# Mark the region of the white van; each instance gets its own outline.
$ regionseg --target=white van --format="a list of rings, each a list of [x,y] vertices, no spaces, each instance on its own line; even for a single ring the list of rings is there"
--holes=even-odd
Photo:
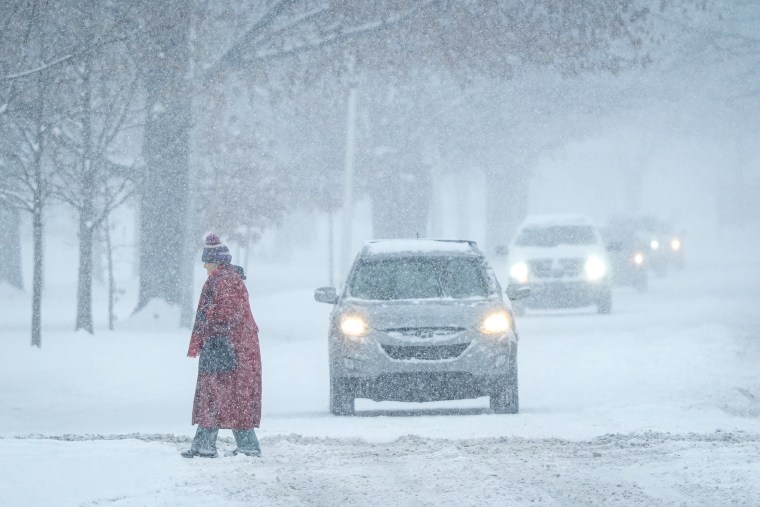
[[[604,242],[598,229],[587,216],[577,214],[539,215],[530,216],[520,225],[507,250],[509,277],[509,292],[524,286],[530,287],[530,296],[519,301],[516,310],[527,308],[571,308],[595,305],[598,313],[610,313],[612,308],[612,298],[610,264]]]

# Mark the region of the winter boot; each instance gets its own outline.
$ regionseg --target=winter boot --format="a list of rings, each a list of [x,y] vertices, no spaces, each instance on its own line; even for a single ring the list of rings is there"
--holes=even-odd
[[[217,452],[211,453],[202,453],[195,450],[191,449],[180,453],[182,454],[180,455],[185,458],[203,457],[204,458],[217,458],[218,456]]]

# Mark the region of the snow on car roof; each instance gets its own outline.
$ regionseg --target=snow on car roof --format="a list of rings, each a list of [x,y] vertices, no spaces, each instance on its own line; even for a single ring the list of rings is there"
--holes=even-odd
[[[541,214],[531,215],[526,218],[523,223],[523,226],[542,226],[565,225],[595,225],[589,217],[583,214],[577,213],[567,214]]]
[[[477,253],[477,248],[473,241],[461,240],[429,239],[399,239],[375,240],[367,242],[364,249],[364,253],[372,255],[402,253],[452,253],[473,254]]]

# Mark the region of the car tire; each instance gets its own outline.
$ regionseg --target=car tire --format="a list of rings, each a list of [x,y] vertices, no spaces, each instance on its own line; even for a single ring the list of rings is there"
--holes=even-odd
[[[338,377],[330,377],[330,411],[333,415],[342,416],[350,416],[355,414],[355,399],[351,387],[351,383],[350,379]]]
[[[514,414],[518,413],[519,409],[518,369],[517,368],[517,348],[516,344],[510,356],[509,373],[506,380],[505,385],[500,386],[495,392],[491,394],[489,404],[494,413],[501,414]]]
[[[597,311],[600,314],[610,314],[612,310],[612,294],[611,290],[606,290],[599,298],[596,303]]]

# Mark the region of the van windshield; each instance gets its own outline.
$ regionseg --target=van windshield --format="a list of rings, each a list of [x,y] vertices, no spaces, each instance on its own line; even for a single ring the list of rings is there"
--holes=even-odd
[[[458,257],[401,257],[372,260],[363,260],[357,267],[350,282],[349,293],[354,298],[374,300],[451,298],[459,299],[477,297],[487,298],[489,294],[489,287],[482,261],[476,258]]]
[[[516,246],[535,247],[554,247],[562,244],[575,245],[586,245],[596,243],[596,237],[594,233],[594,228],[590,226],[575,226],[564,225],[558,226],[528,227],[522,230],[515,243]]]

